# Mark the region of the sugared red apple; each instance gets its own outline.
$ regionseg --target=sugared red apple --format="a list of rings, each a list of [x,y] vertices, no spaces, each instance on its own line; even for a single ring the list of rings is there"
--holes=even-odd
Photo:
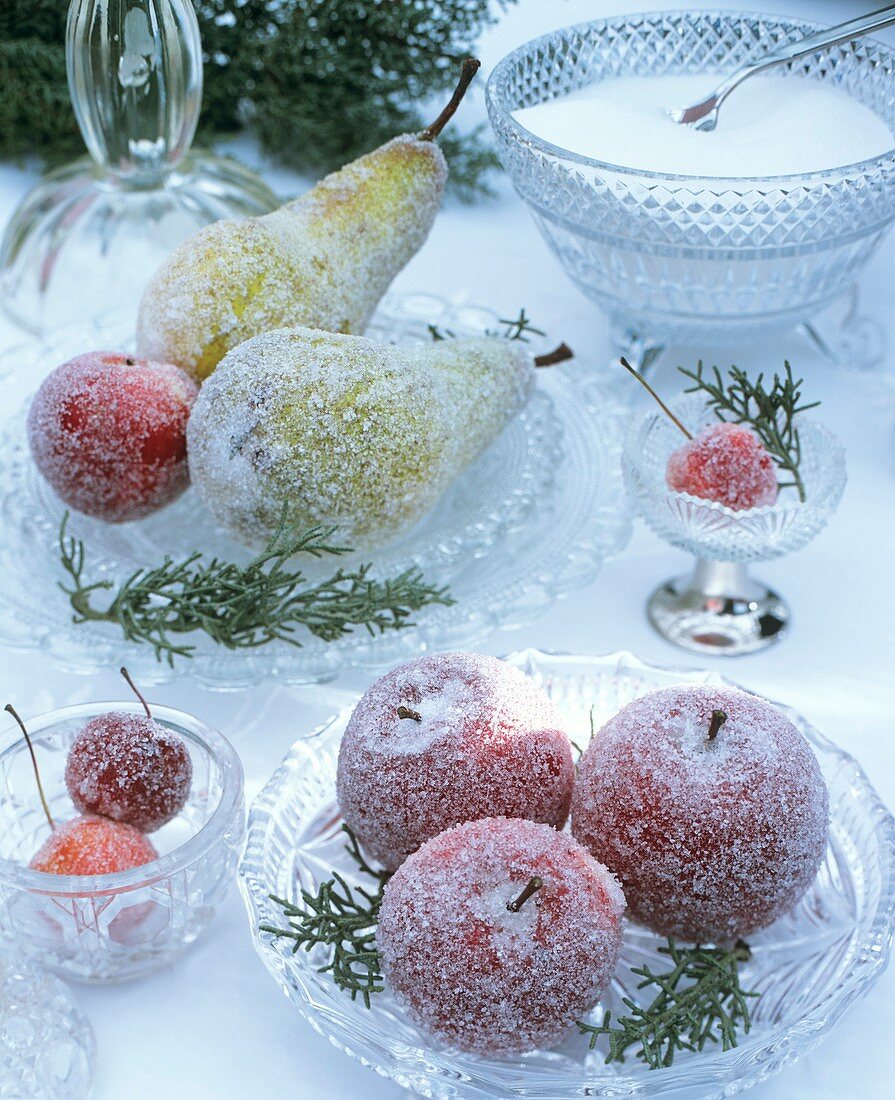
[[[669,457],[666,472],[666,482],[670,489],[720,503],[737,511],[773,504],[777,498],[778,485],[775,461],[752,430],[742,425],[720,422],[704,428]]]
[[[120,872],[154,861],[159,855],[149,840],[138,830],[129,825],[99,817],[79,817],[57,825],[29,863],[32,869],[58,875],[100,875]]]
[[[179,367],[110,352],[89,352],[57,367],[44,381],[33,400],[28,417],[28,440],[37,468],[68,507],[111,522],[122,522],[148,515],[177,498],[187,486],[186,429],[189,411],[199,389]]]
[[[356,707],[341,743],[338,765],[337,792],[343,815],[367,852],[391,870],[412,852],[447,827],[486,816],[521,817],[561,827],[568,816],[574,773],[570,743],[546,693],[521,671],[495,658],[466,653],[428,655],[400,666],[373,683]]]

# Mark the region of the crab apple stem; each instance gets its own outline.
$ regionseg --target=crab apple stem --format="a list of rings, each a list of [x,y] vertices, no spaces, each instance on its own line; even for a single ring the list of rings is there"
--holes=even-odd
[[[507,903],[507,909],[512,912],[518,912],[529,898],[544,886],[543,881],[539,876],[533,876],[526,885],[516,899]]]
[[[438,136],[457,110],[472,80],[480,67],[481,63],[478,59],[468,58],[463,63],[460,78],[451,98],[436,120],[419,135],[422,140],[432,141]]]
[[[568,345],[564,342],[548,353],[535,357],[534,362],[535,366],[539,368],[545,368],[568,360],[574,357],[574,353]]]
[[[411,719],[418,723],[422,723],[422,715],[417,711],[402,705],[397,708],[397,715],[399,719]]]
[[[690,432],[662,400],[640,372],[634,369],[623,355],[620,359],[621,365],[645,388],[672,422],[677,426],[687,439],[692,440],[693,436]]]
[[[707,736],[709,741],[714,741],[723,724],[727,721],[728,716],[723,710],[717,709],[712,710],[712,716]]]
[[[7,704],[4,709],[11,714],[22,730],[31,758],[40,799],[44,811],[51,830],[55,831],[55,823],[51,814],[42,784],[37,760],[33,744],[22,719],[11,704]]]
[[[137,688],[134,683],[127,669],[122,666],[120,672],[138,699],[144,707],[147,717],[151,719],[152,715],[147,701]]]

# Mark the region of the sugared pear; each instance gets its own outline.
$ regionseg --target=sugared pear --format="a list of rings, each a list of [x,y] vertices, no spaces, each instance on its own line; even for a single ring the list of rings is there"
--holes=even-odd
[[[263,543],[284,519],[303,525],[337,525],[341,540],[359,549],[383,545],[405,531],[431,509],[447,486],[489,445],[526,403],[533,385],[534,367],[565,357],[561,352],[535,361],[524,343],[493,337],[449,340],[400,348],[369,339],[296,327],[263,334],[230,351],[202,388],[191,412],[187,434],[191,480],[216,519],[238,539],[250,545]]]
[[[263,217],[220,221],[205,227],[182,243],[154,275],[140,302],[136,339],[140,355],[179,366],[202,382],[229,350],[254,336],[275,328],[302,325],[343,333],[361,333],[391,281],[424,243],[439,207],[448,174],[445,159],[435,140],[455,111],[480,63],[468,58],[454,96],[436,121],[422,133],[401,135],[323,179],[304,196]]]

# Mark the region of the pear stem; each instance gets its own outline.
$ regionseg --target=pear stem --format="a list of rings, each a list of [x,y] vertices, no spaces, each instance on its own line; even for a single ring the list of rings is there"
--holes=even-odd
[[[397,715],[399,719],[410,719],[418,723],[422,723],[422,715],[417,711],[402,705],[397,708]]]
[[[56,826],[48,805],[42,784],[34,747],[23,721],[11,704],[7,704],[4,709],[11,714],[22,730],[31,758],[38,790],[42,806],[51,830],[55,831]]]
[[[135,685],[127,669],[122,666],[120,672],[144,708],[148,718],[152,718],[151,712],[147,701]]]
[[[712,716],[707,736],[709,741],[714,741],[723,724],[727,721],[728,716],[722,709],[713,709]]]
[[[680,430],[685,435],[688,440],[692,440],[693,436],[690,432],[662,400],[653,388],[646,380],[641,373],[634,369],[624,357],[620,357],[620,363],[629,373],[633,375],[649,393],[668,417]]]
[[[535,357],[534,362],[535,366],[539,368],[549,367],[568,360],[574,357],[574,354],[567,344],[563,342],[551,352]]]
[[[532,876],[527,884],[515,899],[507,903],[507,909],[512,912],[518,912],[529,898],[544,886],[541,876]]]
[[[450,100],[435,121],[420,134],[421,140],[432,141],[438,136],[457,110],[473,78],[480,67],[481,63],[478,59],[468,58],[464,61],[458,83]]]

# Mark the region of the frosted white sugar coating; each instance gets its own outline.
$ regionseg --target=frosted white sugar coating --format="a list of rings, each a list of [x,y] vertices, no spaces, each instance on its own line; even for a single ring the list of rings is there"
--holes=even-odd
[[[361,332],[391,281],[425,241],[439,207],[447,176],[447,165],[438,144],[404,134],[326,177],[302,197],[263,217],[221,221],[200,230],[174,251],[150,281],[140,305],[136,337],[140,353],[173,361],[201,380],[208,376],[229,349],[269,329],[302,324],[338,332]]]
[[[69,751],[65,772],[66,786],[77,809],[83,813],[103,816],[128,824],[145,832],[154,831],[175,817],[187,802],[192,779],[192,761],[183,739],[151,718],[126,712],[111,712],[92,718],[76,736]]]
[[[195,487],[219,523],[245,544],[262,545],[277,528],[287,505],[290,523],[337,525],[341,541],[359,550],[385,544],[419,520],[436,502],[447,486],[498,434],[529,398],[534,374],[531,356],[520,343],[494,338],[448,340],[421,346],[397,347],[360,337],[296,328],[265,333],[231,351],[203,386],[189,420],[187,433],[190,473]]]
[[[170,363],[139,360],[119,353],[96,351],[79,356],[52,370],[38,390],[29,409],[27,430],[30,449],[38,469],[67,506],[110,522],[121,522],[146,516],[178,497],[188,486],[185,431],[189,411],[198,389],[185,373]]]
[[[659,933],[705,943],[743,936],[767,925],[796,905],[814,880],[827,847],[828,794],[816,760],[807,741],[789,719],[767,701],[734,689],[705,686],[683,686],[652,692],[627,705],[598,731],[579,763],[572,806],[572,833],[620,878],[632,917]],[[712,741],[707,738],[715,709],[728,715]]]
[[[610,981],[619,957],[624,896],[614,876],[571,837],[543,824],[497,817],[460,825],[443,832],[410,856],[386,885],[376,934],[385,979],[418,1026],[459,1049],[489,1055],[523,1051],[553,1045],[576,1018],[591,1008]],[[544,883],[515,913],[507,909],[535,875]]]
[[[337,773],[337,797],[344,817],[369,855],[392,870],[420,845],[449,826],[491,815],[525,818],[561,827],[567,819],[574,775],[570,744],[548,695],[522,671],[492,657],[460,652],[424,656],[401,665],[373,683],[357,705],[341,742]],[[398,717],[399,706],[415,711],[422,720]]]
[[[757,435],[745,426],[727,422],[721,422],[701,429],[694,437],[670,455],[666,472],[666,483],[672,490],[715,501],[737,511],[773,504],[778,496],[777,467],[771,455],[766,451]]]

